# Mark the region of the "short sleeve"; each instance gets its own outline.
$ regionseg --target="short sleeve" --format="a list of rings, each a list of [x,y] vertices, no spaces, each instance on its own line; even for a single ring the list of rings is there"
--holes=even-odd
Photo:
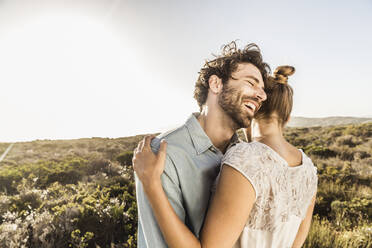
[[[300,201],[300,212],[299,216],[300,216],[302,220],[305,219],[306,215],[306,211],[311,203],[312,198],[317,194],[318,181],[317,168],[313,163],[311,159],[305,154],[303,152],[304,163],[306,163],[306,167],[298,177],[299,178],[298,183],[302,184],[302,189],[300,193],[298,193],[302,196],[298,199],[302,199],[302,201]]]
[[[256,197],[256,201],[258,196],[261,192],[259,185],[261,173],[260,173],[262,166],[260,166],[260,160],[255,148],[252,143],[239,143],[232,147],[227,151],[222,159],[221,164],[230,166],[238,171],[250,182],[253,187],[255,191]]]
[[[306,185],[311,197],[312,197],[316,194],[318,186],[318,175],[317,168],[312,161],[306,154],[302,152],[305,162],[306,160],[307,165],[307,169],[308,171],[306,179]],[[305,179],[304,180],[305,182]]]

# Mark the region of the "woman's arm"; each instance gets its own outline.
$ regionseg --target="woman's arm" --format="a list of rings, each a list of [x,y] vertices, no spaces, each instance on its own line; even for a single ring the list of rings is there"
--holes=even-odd
[[[164,170],[164,165],[166,145],[163,142],[157,155],[153,154],[150,148],[151,137],[146,137],[144,141],[138,145],[133,160],[133,166],[139,178],[143,184],[145,192],[147,196],[164,237],[169,247],[211,247],[215,248],[222,247],[232,247],[239,237],[247,220],[255,199],[255,193],[251,184],[241,173],[229,166],[223,166],[217,190],[209,208],[202,232],[200,242],[195,236],[178,217],[170,204],[161,184],[159,172]]]
[[[205,222],[201,234],[202,247],[232,247],[238,239],[247,221],[256,198],[254,189],[251,183],[238,171],[227,165],[223,165],[216,193],[210,204]]]
[[[310,229],[313,212],[315,204],[316,196],[315,194],[307,210],[306,216],[305,217],[300,226],[295,239],[293,243],[292,248],[301,248],[305,241],[307,236]]]

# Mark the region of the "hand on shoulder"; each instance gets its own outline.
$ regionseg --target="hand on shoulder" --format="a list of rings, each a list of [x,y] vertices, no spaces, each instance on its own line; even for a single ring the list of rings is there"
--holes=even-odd
[[[161,140],[160,147],[158,153],[156,154],[152,151],[151,146],[151,142],[155,137],[152,135],[146,137],[141,141],[140,141],[137,147],[134,151],[132,162],[133,168],[137,175],[139,179],[145,187],[150,187],[154,184],[161,184],[160,177],[164,170],[165,164],[167,144],[165,140]]]

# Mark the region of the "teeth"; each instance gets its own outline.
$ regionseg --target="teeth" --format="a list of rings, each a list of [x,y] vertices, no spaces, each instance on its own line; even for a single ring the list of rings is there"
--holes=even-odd
[[[249,102],[249,103],[246,104],[246,106],[250,107],[254,112],[256,108],[256,106],[254,104]]]

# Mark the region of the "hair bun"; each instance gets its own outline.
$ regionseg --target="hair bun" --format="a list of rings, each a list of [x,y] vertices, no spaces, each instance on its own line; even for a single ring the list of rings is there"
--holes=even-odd
[[[295,70],[296,69],[292,66],[284,65],[286,66],[280,66],[275,69],[273,77],[272,77],[274,81],[278,83],[287,84],[288,82],[288,76],[290,76],[294,74]]]

